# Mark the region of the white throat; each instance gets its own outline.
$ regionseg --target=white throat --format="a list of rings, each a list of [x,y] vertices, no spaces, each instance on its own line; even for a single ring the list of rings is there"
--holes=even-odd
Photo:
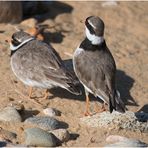
[[[90,40],[93,45],[97,45],[101,44],[104,40],[103,36],[95,36],[94,34],[92,35],[87,27],[85,25],[86,31],[85,29],[86,36],[88,39],[89,40]]]
[[[10,48],[12,51],[16,50],[26,43],[34,39],[33,37],[30,38],[21,43],[20,45],[16,46],[14,46],[11,42],[10,44]]]

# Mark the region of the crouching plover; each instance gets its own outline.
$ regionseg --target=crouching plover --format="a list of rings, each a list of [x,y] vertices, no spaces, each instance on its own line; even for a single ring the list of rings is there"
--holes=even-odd
[[[11,54],[11,64],[12,70],[16,76],[17,77],[25,84],[31,87],[30,91],[29,96],[31,99],[32,87],[34,87],[48,89],[52,88],[53,87],[61,87],[65,89],[74,94],[78,95],[81,93],[79,89],[75,86],[79,83],[78,79],[69,71],[68,71],[59,55],[51,45],[47,45],[47,44],[41,41],[37,40],[33,37],[27,33],[22,31],[18,31],[12,35],[12,40],[10,44]],[[46,92],[45,97],[46,98],[47,97],[47,93]]]
[[[85,20],[86,37],[75,51],[73,59],[74,70],[81,83],[82,83],[85,89],[86,95],[86,110],[85,115],[89,115],[90,114],[89,109],[89,99],[88,94],[91,93],[98,97],[110,106],[109,107],[110,113],[114,110],[116,110],[120,112],[125,112],[125,106],[121,99],[120,100],[120,95],[118,91],[117,91],[115,87],[115,83],[116,67],[114,59],[107,46],[104,37],[103,38],[104,32],[104,23],[99,17],[91,16]]]

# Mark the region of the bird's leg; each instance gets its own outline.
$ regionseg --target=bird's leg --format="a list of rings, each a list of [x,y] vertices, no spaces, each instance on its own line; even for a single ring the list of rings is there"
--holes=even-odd
[[[29,90],[29,98],[31,99],[33,87],[30,87]]]
[[[91,115],[90,110],[90,104],[89,95],[88,97],[89,93],[87,91],[86,93],[86,110],[84,114],[86,116],[87,116]]]
[[[106,107],[107,103],[105,102],[104,102],[101,109],[102,112],[107,110]]]
[[[98,104],[95,103],[95,109],[96,113],[100,113],[106,111],[107,109],[106,108],[106,104],[105,101],[102,105],[101,109],[100,110]]]
[[[36,100],[32,98],[32,93],[33,87],[29,87],[29,99],[34,103],[38,105],[40,105],[40,103]],[[27,97],[28,99],[28,96]]]

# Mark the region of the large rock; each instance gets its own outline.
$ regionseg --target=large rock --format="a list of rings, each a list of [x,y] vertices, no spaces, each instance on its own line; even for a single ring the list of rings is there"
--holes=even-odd
[[[60,128],[60,122],[57,120],[51,117],[39,116],[37,117],[31,117],[25,120],[25,124],[32,124],[34,126],[41,128],[45,130],[52,130]]]
[[[39,128],[28,128],[30,129],[26,129],[25,132],[25,144],[28,146],[35,146],[40,147],[38,146],[45,147],[52,147],[56,145],[56,140],[53,135],[53,134],[50,133]]]
[[[22,19],[22,5],[20,1],[0,1],[0,23],[19,23]]]
[[[106,140],[108,143],[112,143],[113,144],[109,144],[104,147],[147,147],[148,145],[148,144],[145,143],[140,141],[140,140],[129,138],[128,138],[121,136],[115,135],[111,135],[107,137]]]
[[[148,122],[147,124],[148,118],[148,113],[136,113],[129,111],[123,114],[115,111],[113,113],[105,112],[99,113],[95,115],[81,118],[81,122],[89,126],[94,127],[112,128],[118,128],[132,130],[132,131],[139,130],[142,132],[148,132]]]
[[[3,109],[0,111],[0,121],[4,121],[17,122],[21,122],[22,119],[20,115],[17,110],[13,107],[7,107]]]

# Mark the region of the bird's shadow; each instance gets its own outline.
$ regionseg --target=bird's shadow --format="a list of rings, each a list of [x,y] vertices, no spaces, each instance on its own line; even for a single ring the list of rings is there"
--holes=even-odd
[[[131,97],[130,91],[134,83],[134,79],[128,75],[123,71],[121,70],[117,70],[117,75],[116,73],[117,81],[117,89],[119,90],[121,97],[121,98],[126,105],[138,106],[136,102],[132,96]],[[85,93],[84,89],[82,85],[78,86],[82,91],[82,95],[77,96],[70,93],[66,90],[59,88],[48,90],[53,94],[53,97],[57,96],[58,97],[64,98],[77,100],[84,101],[85,101]],[[72,74],[75,74],[73,68],[72,59],[66,59],[68,60],[64,60],[64,63],[67,68],[72,72],[74,73]],[[90,94],[91,101],[96,101],[103,102],[99,99],[96,99],[94,96]]]
[[[142,108],[138,110],[135,114],[136,118],[137,116],[138,121],[143,122],[147,122],[148,120],[148,104],[146,104],[142,107],[140,107]]]
[[[120,93],[121,98],[126,105],[137,106],[138,106],[138,105],[132,96],[131,97],[130,91],[133,86],[133,85],[135,81],[132,77],[128,75],[123,71],[118,69],[116,73],[116,84],[117,88]]]
[[[63,2],[55,1],[22,1],[23,13],[23,19],[31,18],[32,17],[36,19],[40,22],[41,22],[47,19],[52,19],[56,18],[57,15],[64,13],[71,13],[73,9],[73,7]]]
[[[59,14],[66,13],[71,13],[73,9],[73,7],[63,2],[53,1],[22,1],[23,13],[23,19],[34,18],[39,22],[37,23],[41,23],[47,19],[52,19],[54,20]],[[62,30],[58,30],[55,32],[44,31],[44,29],[49,28],[50,24],[46,24],[46,26],[41,24],[39,24],[37,25],[41,27],[39,28],[44,28],[42,32],[39,33],[44,37],[44,42],[48,43],[46,44],[55,43],[60,43],[62,42],[64,37],[65,37],[62,32],[63,32]],[[55,28],[55,26],[54,26],[50,28]]]
[[[146,104],[137,111],[140,112],[148,113],[148,104]]]
[[[48,31],[42,33],[44,34],[42,34],[44,37],[44,42],[48,44],[52,43],[50,42],[55,43],[61,43],[62,42],[64,37],[65,37],[62,33],[61,31],[54,32],[50,33],[52,32],[46,32]]]
[[[22,110],[24,111],[20,111],[21,117],[22,115],[22,119],[24,122],[27,118],[32,117],[40,113],[38,110]]]

